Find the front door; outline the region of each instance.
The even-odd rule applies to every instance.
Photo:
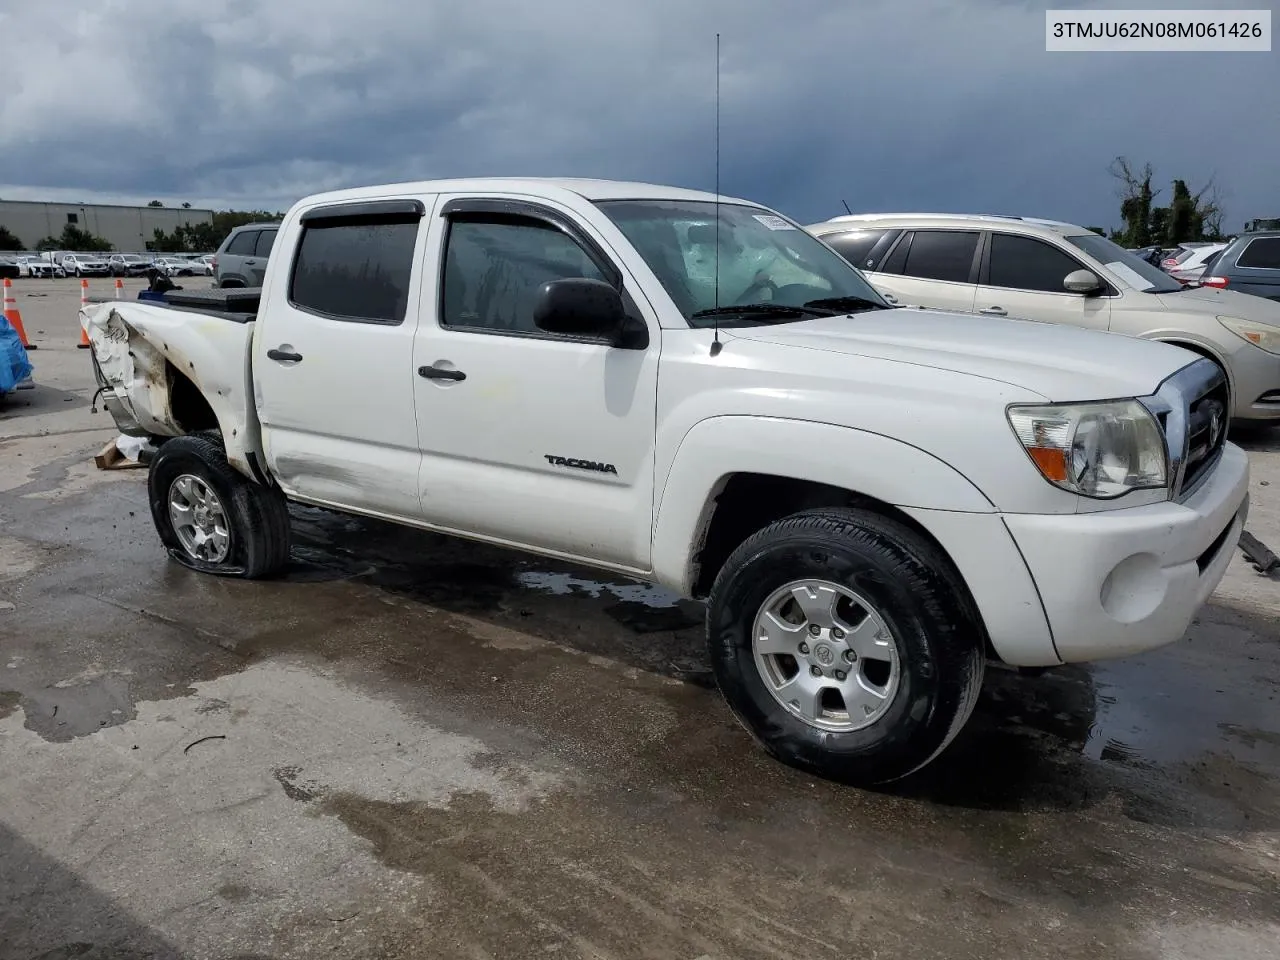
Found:
[[[1067,291],[1064,286],[1066,276],[1075,271],[1088,268],[1064,250],[1037,238],[996,232],[991,234],[986,261],[983,265],[974,308],[980,314],[1067,324],[1103,330],[1109,329],[1111,298],[1105,295],[1084,295]]]
[[[432,524],[511,544],[637,570],[649,568],[659,331],[656,316],[600,235],[552,204],[491,197],[445,197],[428,247],[427,262],[441,271],[440,295],[432,296],[425,284],[414,354],[419,441],[423,456],[420,487],[424,517]],[[542,283],[574,276],[604,280],[622,289],[631,309],[646,322],[651,337],[647,349],[626,349],[541,331],[533,324],[533,304]]]
[[[286,235],[293,266],[275,272],[262,298],[271,305],[255,332],[252,365],[264,447],[269,466],[285,492],[300,499],[396,518],[418,519],[420,505],[417,484],[420,457],[414,404],[415,376],[411,360],[418,313],[419,235],[424,213],[434,198],[329,205],[305,211],[299,233],[291,229]]]

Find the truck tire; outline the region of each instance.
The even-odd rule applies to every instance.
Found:
[[[149,468],[148,487],[152,518],[161,540],[172,559],[192,569],[206,573],[248,579],[262,579],[281,573],[289,561],[290,527],[286,501],[280,491],[249,480],[229,465],[220,436],[203,432],[163,442]]]
[[[980,692],[985,666],[985,641],[980,619],[957,570],[935,545],[903,524],[866,510],[831,508],[798,513],[767,526],[737,548],[717,575],[708,603],[707,626],[711,660],[718,685],[737,718],[773,757],[791,766],[844,783],[868,786],[893,781],[916,771],[939,755],[968,720]]]

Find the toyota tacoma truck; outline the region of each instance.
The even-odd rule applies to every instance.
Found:
[[[1224,574],[1247,514],[1248,457],[1227,439],[1228,387],[1218,366],[1176,346],[1058,325],[892,306],[839,254],[777,211],[742,200],[653,185],[582,180],[497,179],[423,182],[319,194],[297,202],[284,219],[260,289],[168,292],[167,303],[88,303],[79,314],[105,401],[122,432],[158,443],[148,474],[149,505],[160,540],[172,559],[197,571],[252,579],[281,574],[290,557],[289,501],[358,514],[601,568],[706,601],[706,636],[717,683],[736,717],[771,754],[790,765],[845,782],[874,785],[911,774],[942,753],[972,712],[988,662],[1034,668],[1135,654],[1178,640]]]

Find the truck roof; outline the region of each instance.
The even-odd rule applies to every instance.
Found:
[[[372,199],[418,193],[470,192],[487,191],[528,193],[548,198],[572,199],[569,195],[593,201],[635,199],[715,202],[716,195],[708,192],[646,183],[583,178],[498,177],[494,178],[450,179],[405,182],[361,187],[314,194],[298,202],[309,206],[318,203]],[[719,201],[727,203],[752,203],[744,200],[721,195]]]

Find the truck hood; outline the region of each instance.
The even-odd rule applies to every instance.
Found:
[[[1280,327],[1280,303],[1261,297],[1235,291],[1204,287],[1195,287],[1176,292],[1156,295],[1163,306],[1170,310],[1208,316],[1229,316],[1250,321]]]
[[[1008,383],[1055,402],[1085,401],[1150,395],[1166,377],[1196,359],[1182,348],[1136,338],[1056,324],[1020,320],[994,319],[921,308],[906,307],[752,328],[734,328],[721,334],[761,342],[913,364]]]

